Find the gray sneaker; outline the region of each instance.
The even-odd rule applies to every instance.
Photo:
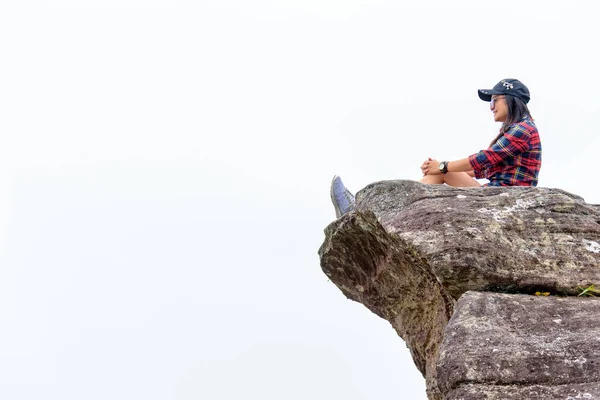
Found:
[[[350,211],[354,210],[355,202],[355,198],[353,194],[345,187],[340,177],[336,175],[332,178],[330,193],[332,202],[334,206],[336,214],[336,218],[338,218]]]

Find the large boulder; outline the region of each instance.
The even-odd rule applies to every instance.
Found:
[[[521,295],[477,292],[467,292],[458,301],[454,314],[446,328],[437,366],[437,377],[439,388],[447,399],[477,400],[482,399],[584,399],[600,398],[600,299],[593,298]]]
[[[446,326],[454,313],[455,302],[467,291],[533,294],[543,292],[551,296],[539,298],[541,302],[555,300],[553,296],[577,296],[583,289],[600,280],[600,211],[598,206],[587,204],[579,197],[558,189],[513,187],[497,188],[454,188],[443,185],[426,185],[412,181],[385,181],[369,185],[357,194],[356,210],[345,215],[328,226],[325,231],[326,238],[319,251],[322,269],[347,297],[362,303],[376,314],[388,320],[407,344],[417,367],[427,379],[427,391],[430,399],[440,399],[462,390],[465,400],[469,391],[476,393],[478,385],[488,385],[492,381],[468,382],[440,381],[445,363],[436,368]],[[559,389],[551,385],[545,393],[567,393],[571,388]],[[547,387],[547,383],[531,381],[530,386]]]

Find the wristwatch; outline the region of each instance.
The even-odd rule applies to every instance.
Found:
[[[441,174],[446,174],[448,171],[448,165],[449,161],[443,161],[439,163],[439,170]]]

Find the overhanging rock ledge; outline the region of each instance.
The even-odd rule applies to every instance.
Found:
[[[600,281],[600,207],[585,203],[582,198],[559,189],[522,187],[484,188],[455,188],[443,185],[424,185],[416,181],[378,181],[357,193],[356,209],[330,224],[325,230],[325,240],[319,251],[323,271],[348,298],[360,302],[376,314],[389,321],[410,349],[416,366],[426,378],[429,399],[580,398],[600,399],[600,360],[596,361],[593,354],[600,354],[600,303],[594,298],[585,299],[577,296],[582,289]],[[470,335],[478,329],[465,329],[470,325],[493,332],[505,338],[502,346],[484,342],[475,344]],[[545,338],[538,347],[522,348],[517,344],[529,341],[536,335]],[[534,369],[528,381],[522,375],[534,359],[543,370]],[[521,321],[540,320],[535,327]],[[537,292],[550,293],[548,297],[533,296]],[[535,329],[546,325],[556,330]],[[511,320],[519,314],[521,324]],[[517,355],[507,359],[507,354],[517,351]],[[489,373],[478,373],[485,365]]]

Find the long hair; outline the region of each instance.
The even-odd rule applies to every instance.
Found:
[[[525,117],[533,119],[529,110],[526,104],[520,99],[516,97],[509,95],[505,95],[504,98],[506,102],[508,111],[506,120],[503,124],[498,135],[494,139],[490,144],[490,147],[494,145],[499,138],[505,133],[509,131],[511,125],[520,121]]]

